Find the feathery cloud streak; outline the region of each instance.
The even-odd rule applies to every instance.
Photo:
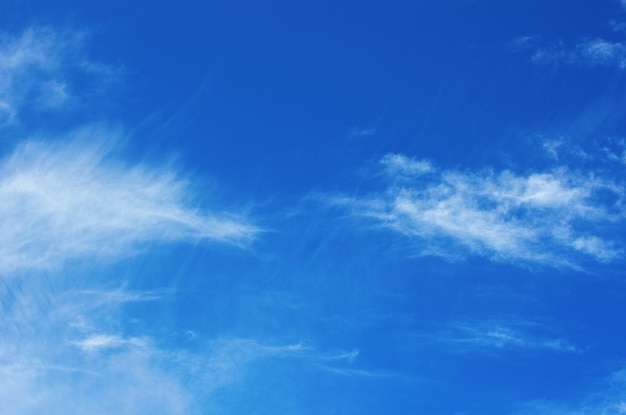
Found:
[[[412,240],[414,248],[420,253],[439,255],[453,259],[471,254],[484,256],[496,261],[531,263],[559,266],[575,265],[574,257],[582,255],[603,262],[615,260],[623,248],[610,238],[612,232],[624,227],[624,185],[590,173],[573,172],[563,167],[548,171],[517,174],[510,171],[467,171],[435,169],[429,161],[417,160],[401,155],[391,154],[382,158],[387,184],[386,191],[358,197],[338,197],[333,202],[347,208],[356,216],[369,219]]]
[[[516,50],[531,50],[531,61],[538,63],[558,62],[592,67],[596,66],[613,67],[621,69],[626,69],[626,41],[622,39],[615,39],[611,40],[597,36],[591,36],[580,38],[569,45],[562,41],[545,41],[538,35],[516,37],[509,44]],[[616,32],[623,31],[623,23],[611,21],[610,24]],[[622,8],[626,8],[624,1],[618,0]]]
[[[19,114],[22,110],[37,111],[56,111],[86,103],[90,96],[95,97],[122,76],[119,70],[91,60],[85,57],[83,52],[86,34],[80,31],[66,29],[62,30],[44,26],[33,26],[23,31],[21,35],[0,34],[0,127],[10,124],[19,119]]]
[[[570,414],[583,415],[617,415],[626,413],[626,393],[624,392],[626,385],[626,370],[622,369],[612,373],[610,376],[600,382],[577,402],[562,402],[546,400],[537,400],[520,405],[521,409],[515,412],[516,415],[566,415]]]
[[[616,67],[620,69],[626,68],[626,43],[621,41],[611,41],[597,37],[580,40],[572,47],[567,47],[563,42],[550,42],[541,44],[538,37],[530,36],[516,39],[512,42],[518,49],[532,49],[533,53],[530,61],[539,63],[554,62],[560,62],[568,64],[573,64],[593,66],[601,66]]]
[[[505,349],[536,350],[573,353],[580,351],[564,339],[548,337],[529,333],[529,328],[519,324],[511,324],[504,322],[487,322],[485,323],[471,323],[459,324],[442,334],[435,337],[439,341],[461,351],[475,351],[479,349]]]
[[[0,272],[32,268],[48,268],[62,264],[65,260],[77,258],[117,258],[139,248],[142,243],[206,239],[235,244],[249,242],[260,231],[244,218],[222,213],[215,214],[202,212],[191,205],[195,197],[188,182],[178,177],[172,168],[152,168],[142,165],[131,165],[115,160],[112,149],[105,144],[82,144],[90,142],[103,143],[109,133],[95,129],[80,132],[69,142],[53,144],[33,141],[24,142],[10,155],[0,162],[0,197],[3,202],[0,206]]]

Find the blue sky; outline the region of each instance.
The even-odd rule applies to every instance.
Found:
[[[625,262],[626,200],[626,1],[533,1],[485,0],[324,2],[251,1],[105,2],[7,0],[0,5],[0,410],[8,414],[382,414],[626,414]]]

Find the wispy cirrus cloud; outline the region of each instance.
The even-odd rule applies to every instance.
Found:
[[[620,69],[626,68],[626,42],[622,41],[613,41],[597,37],[584,39],[578,41],[571,47],[566,46],[563,42],[542,42],[539,37],[524,37],[514,40],[514,44],[522,46],[521,49],[528,49],[532,51],[531,62],[541,63],[558,62],[569,64],[574,64],[586,66],[597,66],[616,67]]]
[[[471,351],[495,349],[510,350],[531,350],[573,353],[580,351],[564,339],[532,332],[537,331],[535,325],[493,321],[491,322],[467,322],[453,325],[447,330],[434,336],[435,341],[449,346],[455,351]]]
[[[70,304],[79,298],[87,298],[91,307],[97,307],[98,305],[119,304],[154,301],[171,298],[174,293],[172,289],[148,290],[139,291],[135,290],[130,290],[125,287],[113,289],[93,289],[69,290],[64,292],[63,295]]]
[[[107,138],[112,133],[94,128],[81,131],[65,142],[47,143],[31,140],[21,144],[0,162],[0,229],[3,236],[0,242],[0,273],[6,273],[17,270],[50,268],[63,264],[66,260],[85,258],[118,258],[140,249],[143,243],[210,240],[233,244],[243,244],[252,240],[260,230],[244,217],[224,212],[204,212],[193,204],[197,198],[189,181],[182,179],[175,169],[125,163],[115,158],[114,151]]]
[[[19,352],[6,356],[0,356],[0,371],[2,375],[0,397],[0,409],[3,413],[34,414],[47,412],[72,414],[89,413],[111,413],[130,414],[147,411],[157,414],[185,414],[194,409],[193,398],[177,377],[162,369],[159,360],[146,351],[127,350],[104,357],[85,359],[74,359],[72,363],[65,361],[60,365],[54,365],[39,357],[25,356]]]
[[[434,171],[435,169],[432,163],[427,160],[418,160],[399,154],[387,154],[379,161],[385,168],[385,172],[387,175],[394,176],[398,178],[408,178],[417,176]]]
[[[172,336],[180,337],[174,346],[143,330],[144,325],[128,323],[134,317],[127,309],[131,305],[135,308],[170,299],[170,292],[132,290],[122,287],[111,289],[61,290],[49,281],[34,277],[4,282],[0,311],[3,340],[0,346],[0,413],[34,414],[52,411],[65,414],[102,413],[132,414],[139,413],[172,414],[201,413],[208,402],[216,404],[215,393],[226,388],[248,385],[252,387],[266,376],[273,376],[275,368],[283,368],[307,366],[325,372],[329,369],[343,370],[345,363],[353,364],[358,352],[321,352],[303,342],[288,342],[279,340],[232,337],[207,338],[204,332],[189,340],[181,329],[175,327]],[[252,370],[260,364],[264,370]]]
[[[616,66],[623,70],[626,66],[626,43],[622,42],[609,41],[601,38],[593,38],[581,42],[577,44],[577,48],[582,59],[584,59],[595,64],[610,66]]]
[[[626,413],[626,370],[622,369],[614,372],[606,378],[598,382],[585,393],[581,393],[580,399],[559,400],[561,401],[554,400],[540,399],[518,405],[519,409],[513,412],[516,415],[567,415],[571,414],[582,415],[617,415]]]
[[[611,39],[600,36],[592,36],[583,37],[571,42],[565,42],[561,40],[545,40],[541,35],[524,35],[512,39],[509,45],[513,50],[530,52],[530,61],[537,63],[549,63],[553,62],[574,65],[593,67],[599,66],[626,69],[626,41],[618,36]],[[608,23],[615,32],[622,32],[624,28],[624,23],[612,20]],[[621,0],[616,1],[626,10],[625,3]]]
[[[121,70],[88,59],[84,53],[86,32],[68,28],[62,29],[45,26],[31,26],[18,35],[6,33],[0,34],[0,127],[17,122],[22,111],[57,111],[69,108],[75,108],[88,103],[93,104],[93,99],[98,96],[121,78]]]
[[[0,125],[14,144],[3,148],[0,163],[0,327],[0,413],[23,414],[53,413],[184,414],[197,412],[197,395],[207,392],[195,389],[188,384],[200,375],[189,366],[176,367],[180,353],[192,354],[215,369],[230,365],[242,373],[246,362],[278,354],[281,346],[251,349],[241,365],[232,365],[227,358],[206,347],[195,353],[186,352],[184,347],[166,347],[144,319],[140,325],[128,310],[149,307],[174,296],[174,289],[129,289],[122,275],[107,275],[105,283],[93,275],[106,270],[105,265],[121,259],[133,259],[157,244],[209,242],[246,247],[262,232],[248,217],[214,205],[198,184],[170,163],[129,162],[118,143],[123,141],[121,129],[108,128],[105,123],[71,123],[59,129],[46,124],[41,114],[63,113],[69,110],[92,111],[93,99],[108,99],[101,93],[119,76],[119,72],[84,56],[85,31],[31,26],[18,35],[0,35]],[[98,261],[98,269],[66,266],[73,259],[90,266]],[[128,279],[150,283],[148,276],[135,273]],[[228,374],[217,371],[211,379],[223,383]],[[38,131],[25,140],[18,131]]]
[[[475,171],[449,170],[437,168],[430,162],[412,159],[402,155],[392,154],[382,158],[387,186],[385,190],[356,197],[341,196],[332,199],[333,204],[347,208],[353,215],[409,238],[415,251],[424,255],[438,255],[453,259],[470,254],[484,256],[495,261],[560,266],[574,266],[580,256],[606,262],[618,259],[623,248],[614,237],[616,231],[624,228],[624,184],[592,173],[573,171],[565,167],[522,174],[506,170],[502,171],[485,170]]]
[[[128,414],[147,411],[159,414],[184,414],[193,409],[193,398],[175,373],[167,370],[163,361],[161,349],[149,337],[130,329],[124,315],[124,307],[133,302],[159,301],[160,297],[151,292],[144,293],[120,288],[91,290],[87,293],[63,289],[61,281],[74,285],[71,277],[61,275],[52,282],[40,274],[21,278],[3,278],[0,299],[0,326],[4,335],[0,351],[0,413],[33,414],[45,412],[66,413],[115,413]]]
[[[53,134],[42,124],[34,137],[21,141],[11,150],[5,150],[0,163],[0,325],[3,333],[0,357],[0,413],[32,414],[52,411],[60,413],[178,414],[195,413],[214,390],[247,381],[251,365],[266,360],[333,364],[356,356],[319,353],[304,344],[231,337],[207,341],[201,333],[190,336],[182,329],[176,347],[159,337],[146,321],[136,322],[127,309],[147,307],[175,296],[174,289],[131,290],[119,276],[108,276],[106,286],[66,265],[71,260],[108,263],[121,259],[132,259],[156,244],[211,242],[246,247],[262,232],[246,215],[212,205],[200,187],[171,163],[128,162],[119,146],[121,133],[100,123]],[[0,43],[0,127],[23,123],[35,112],[59,112],[82,107],[115,75],[114,71],[83,56],[84,32],[33,26],[18,36],[4,36]],[[133,275],[132,280],[141,280],[145,276]],[[198,345],[190,351],[188,341]]]
[[[320,352],[302,342],[230,337],[206,340],[206,333],[171,326],[163,327],[158,317],[144,311],[142,320],[130,311],[150,307],[175,295],[175,289],[128,289],[123,276],[108,273],[105,284],[92,274],[107,273],[105,265],[121,259],[135,259],[155,245],[208,242],[247,247],[263,231],[248,218],[225,207],[206,207],[207,195],[173,165],[128,161],[118,146],[121,133],[100,123],[72,125],[60,131],[40,122],[28,124],[33,113],[62,112],[72,108],[90,111],[84,104],[117,74],[106,66],[98,64],[82,55],[84,34],[80,31],[60,30],[49,27],[31,27],[18,36],[4,35],[0,41],[0,127],[26,125],[25,130],[38,132],[29,138],[11,137],[19,144],[3,149],[0,167],[0,327],[3,337],[0,347],[0,413],[36,414],[50,412],[68,414],[101,413],[132,414],[183,414],[204,412],[202,404],[215,390],[249,380],[252,365],[270,360],[270,375],[274,373],[274,363],[291,361],[294,368],[305,364],[314,369],[368,376],[371,372],[349,367],[357,359],[358,351]],[[150,286],[151,276],[131,269],[129,279]],[[81,261],[81,267],[66,266],[70,261]],[[254,381],[264,381],[268,374],[263,372]]]
[[[103,334],[93,334],[83,339],[72,342],[84,351],[91,351],[103,349],[114,349],[129,345],[137,347],[141,347],[146,345],[146,341],[147,340],[135,337],[125,338],[119,335]]]
[[[376,129],[372,128],[361,128],[353,127],[355,128],[351,128],[348,135],[351,137],[355,138],[368,137],[376,135]]]

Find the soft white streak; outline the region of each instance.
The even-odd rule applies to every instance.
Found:
[[[363,137],[367,137],[372,136],[376,134],[376,129],[372,128],[368,128],[364,129],[360,128],[352,128],[350,131],[349,136],[358,138]]]
[[[189,184],[168,167],[157,168],[117,161],[110,146],[82,143],[103,143],[111,134],[98,128],[81,132],[68,142],[49,144],[33,141],[24,142],[9,156],[0,162],[0,256],[0,273],[25,269],[38,269],[55,267],[70,259],[83,258],[116,258],[126,256],[141,248],[142,244],[153,242],[196,241],[205,239],[234,244],[246,243],[253,239],[259,229],[247,223],[246,219],[231,214],[203,212],[192,205],[195,195]]]
[[[0,127],[7,125],[12,123],[15,118],[16,114],[15,109],[8,103],[4,101],[0,100]]]
[[[359,354],[358,350],[335,352],[323,352],[302,343],[286,344],[279,344],[259,341],[255,339],[230,337],[219,339],[211,342],[207,350],[203,355],[181,352],[174,356],[174,362],[195,378],[197,386],[206,393],[228,386],[236,382],[246,382],[246,368],[254,363],[261,361],[269,361],[290,360],[301,366],[308,365],[334,374],[369,377],[378,376],[392,377],[397,375],[391,373],[372,370],[364,370],[352,367]]]
[[[385,165],[386,173],[393,176],[400,175],[417,176],[415,175],[424,174],[433,171],[434,169],[433,165],[428,160],[415,160],[400,154],[386,154],[381,160],[381,164]]]
[[[346,376],[368,378],[393,378],[397,379],[402,377],[400,374],[392,372],[372,369],[354,368],[354,364],[360,353],[359,350],[354,350],[328,354],[322,354],[316,353],[312,359],[318,361],[317,367],[326,372],[342,376]]]
[[[521,175],[509,172],[442,170],[424,177],[422,165],[431,166],[426,162],[413,160],[403,156],[387,155],[383,159],[390,182],[386,192],[373,194],[359,198],[335,198],[334,203],[348,207],[356,215],[369,218],[385,227],[413,239],[415,248],[422,254],[434,254],[455,257],[464,252],[486,256],[494,260],[511,262],[517,261],[563,266],[575,263],[572,257],[579,253],[599,261],[610,261],[618,258],[622,250],[614,241],[607,239],[594,228],[599,225],[623,226],[624,217],[624,187],[591,174],[574,173],[564,168]]]
[[[626,370],[622,369],[614,372],[611,375],[597,383],[587,391],[580,394],[580,398],[578,400],[570,398],[570,402],[562,401],[536,400],[518,405],[521,409],[515,412],[515,415],[568,415],[572,414],[579,415],[611,415],[626,414]]]
[[[622,41],[610,41],[599,37],[583,39],[568,47],[564,42],[542,42],[540,38],[536,36],[525,36],[514,39],[511,43],[512,47],[516,50],[532,50],[531,62],[544,63],[556,62],[586,66],[599,66],[616,67],[622,69],[626,68],[626,42]]]
[[[398,379],[404,377],[397,373],[377,370],[357,369],[341,367],[321,365],[317,367],[321,368],[320,369],[335,375],[352,377],[380,379],[381,378]]]
[[[356,359],[359,355],[359,350],[355,350],[347,351],[329,355],[324,355],[319,357],[319,360],[326,361],[344,361],[352,365]]]
[[[481,324],[465,324],[457,325],[447,334],[438,336],[438,340],[453,346],[460,347],[466,350],[472,350],[489,348],[498,349],[514,349],[545,350],[557,352],[563,352],[574,353],[580,351],[563,339],[557,338],[548,338],[527,333],[523,329],[511,327],[505,324],[495,323],[483,323]]]
[[[91,306],[118,304],[137,302],[154,301],[161,300],[165,298],[171,297],[174,292],[170,289],[166,289],[145,291],[133,291],[123,287],[116,289],[109,289],[73,290],[63,293],[65,297],[74,300],[81,297],[86,298]]]
[[[135,337],[127,338],[118,335],[102,334],[94,334],[86,338],[74,342],[72,343],[84,351],[92,351],[118,348],[126,346],[141,347],[147,347],[147,340]]]
[[[247,381],[247,368],[255,362],[266,360],[298,359],[305,362],[315,352],[301,343],[287,344],[270,344],[255,339],[230,337],[217,339],[210,342],[205,350],[201,353],[190,353],[184,350],[173,354],[170,358],[175,365],[186,374],[188,378],[193,380],[197,392],[206,395],[217,389],[226,387],[235,383]]]

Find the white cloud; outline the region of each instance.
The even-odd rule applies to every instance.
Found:
[[[173,355],[173,360],[177,365],[185,370],[193,380],[196,388],[204,394],[209,394],[218,388],[222,388],[237,382],[242,382],[246,380],[246,367],[257,361],[267,359],[285,359],[296,358],[301,359],[311,352],[300,343],[286,344],[272,344],[264,343],[254,339],[230,337],[217,339],[210,342],[203,353],[190,353],[182,351]]]
[[[99,289],[77,290],[71,290],[64,292],[63,296],[70,302],[76,302],[77,299],[86,298],[91,307],[95,307],[101,305],[120,304],[136,302],[155,301],[170,297],[175,293],[171,290],[167,289],[144,291],[137,291],[129,290],[125,287],[121,287],[116,289]]]
[[[568,415],[572,414],[581,415],[611,415],[626,414],[626,370],[622,370],[614,371],[611,375],[599,382],[586,393],[581,394],[580,398],[577,400],[570,398],[570,402],[564,401],[553,401],[544,399],[532,401],[519,405],[519,410],[514,413],[517,415]]]
[[[357,127],[350,129],[349,136],[352,137],[367,137],[376,135],[376,129],[372,128],[355,128]]]
[[[626,165],[626,144],[622,141],[617,143],[617,146],[612,146],[615,148],[604,147],[603,149],[605,156],[609,161],[616,162],[622,165]]]
[[[125,291],[121,288],[113,290],[97,289],[98,294],[62,290],[63,282],[73,286],[77,284],[69,275],[59,275],[51,281],[40,275],[19,278],[4,278],[1,291],[0,326],[3,336],[0,355],[0,413],[17,414],[60,413],[70,414],[93,413],[108,413],[131,414],[135,413],[184,414],[192,410],[193,398],[178,376],[165,368],[161,352],[148,337],[121,334],[120,329],[126,324],[121,308],[133,299],[143,300],[154,297],[151,292]]]
[[[607,245],[604,241],[597,237],[592,236],[590,237],[581,237],[574,240],[572,244],[573,248],[580,252],[596,257],[599,261],[609,261],[614,257],[615,251],[607,247]]]
[[[350,350],[352,351],[347,351],[338,353],[334,355],[324,356],[320,358],[320,360],[335,361],[346,361],[351,364],[355,361],[359,354],[359,350]]]
[[[0,100],[0,127],[7,125],[12,123],[15,118],[16,113],[14,108],[8,103]]]
[[[208,342],[196,340],[194,350],[185,349],[179,340],[178,346],[165,346],[157,339],[142,334],[143,324],[130,324],[126,306],[133,302],[133,307],[164,299],[160,292],[128,290],[123,288],[63,291],[58,279],[46,281],[46,277],[34,276],[20,279],[1,280],[0,329],[3,335],[0,351],[0,413],[17,414],[57,413],[70,414],[99,413],[133,414],[140,413],[171,414],[201,413],[203,404],[216,389],[250,381],[250,366],[262,360],[298,359],[302,362],[315,361],[316,352],[300,343],[265,342],[241,338],[223,338]],[[70,286],[75,285],[74,278],[64,276]],[[177,334],[181,339],[186,335],[182,331]]]
[[[39,136],[23,141],[12,150],[4,149],[0,165],[0,354],[0,413],[19,414],[59,413],[68,414],[188,414],[206,410],[200,403],[215,390],[247,379],[250,366],[261,360],[298,359],[314,366],[323,361],[326,366],[355,361],[358,352],[320,353],[302,344],[226,337],[204,345],[202,332],[150,325],[159,320],[137,320],[127,309],[148,308],[148,303],[173,297],[174,290],[129,290],[120,275],[107,275],[101,284],[91,268],[63,266],[74,260],[89,265],[133,257],[156,244],[209,241],[246,247],[261,231],[244,216],[223,209],[207,208],[207,196],[172,166],[125,161],[117,147],[120,134],[99,124],[61,135],[51,135],[46,123],[26,127],[40,131]],[[83,108],[90,96],[117,75],[114,70],[89,60],[82,54],[84,33],[32,26],[19,36],[0,36],[0,127],[27,122],[31,112]],[[164,340],[154,334],[172,330]],[[130,278],[149,284],[140,274]],[[183,346],[193,339],[193,351]],[[79,75],[81,86],[72,82]]]
[[[207,341],[205,332],[194,333],[193,340],[186,331],[178,327],[167,327],[169,334],[165,340],[145,334],[147,321],[132,322],[134,315],[129,313],[129,308],[154,307],[151,302],[170,300],[173,292],[166,290],[139,291],[125,288],[105,289],[87,281],[79,285],[95,287],[90,289],[64,289],[63,286],[75,287],[80,276],[58,275],[48,278],[38,275],[0,280],[0,330],[3,334],[0,350],[0,413],[23,414],[54,413],[72,414],[97,413],[135,414],[140,413],[171,414],[205,413],[207,404],[219,406],[220,391],[226,388],[255,387],[260,382],[284,368],[305,366],[322,371],[342,370],[343,363],[352,364],[358,356],[358,351],[322,353],[303,343],[238,337],[223,337]],[[192,339],[193,347],[185,347]]]
[[[498,261],[536,263],[557,266],[573,265],[577,261],[573,258],[581,253],[598,261],[608,261],[618,258],[621,250],[617,243],[597,230],[599,225],[608,226],[615,231],[623,226],[625,213],[623,205],[624,193],[623,186],[591,173],[581,173],[559,168],[544,172],[517,174],[510,171],[479,171],[437,170],[435,174],[423,175],[423,170],[434,171],[427,162],[414,160],[398,155],[388,155],[383,158],[389,183],[385,192],[375,193],[358,198],[336,198],[333,203],[347,207],[358,217],[368,218],[384,227],[411,238],[415,250],[422,254],[435,254],[455,258],[469,253],[485,256]]]
[[[80,360],[78,365],[74,367],[66,365],[54,366],[39,358],[23,357],[24,353],[19,351],[8,356],[0,355],[0,372],[3,376],[0,382],[0,412],[8,414],[33,414],[48,413],[81,414],[87,413],[100,414],[110,413],[125,414],[147,413],[162,414],[185,414],[190,412],[194,406],[193,398],[176,377],[160,368],[160,361],[146,351],[126,351],[109,356]]]
[[[477,323],[456,324],[448,330],[435,336],[437,341],[462,351],[474,351],[478,349],[511,349],[544,350],[558,352],[579,352],[579,350],[564,339],[550,337],[530,333],[529,331],[538,331],[531,325],[512,324],[505,322],[487,322]]]
[[[119,275],[107,275],[105,287],[91,274],[104,271],[63,266],[75,259],[88,266],[133,257],[156,244],[208,241],[246,247],[261,231],[245,217],[221,208],[203,208],[212,200],[171,164],[160,165],[125,161],[118,146],[120,133],[99,124],[62,134],[50,134],[47,123],[27,124],[30,116],[54,110],[93,109],[91,100],[117,78],[119,72],[84,57],[84,32],[33,26],[17,36],[0,35],[0,127],[21,126],[10,131],[40,131],[38,136],[22,141],[12,149],[3,149],[0,165],[0,353],[0,413],[17,414],[61,413],[66,414],[179,414],[198,413],[196,390],[188,384],[197,374],[188,366],[180,368],[174,364],[179,351],[163,346],[143,320],[134,320],[127,310],[172,297],[174,290],[130,290]],[[247,361],[297,349],[297,345],[258,347],[248,353]],[[202,350],[194,355],[219,367],[219,359]],[[133,275],[132,280],[142,280],[142,275]]]
[[[514,38],[509,42],[509,46],[516,50],[524,49],[528,47],[531,47],[539,41],[540,37],[536,35],[526,35],[520,36]]]
[[[414,176],[430,172],[434,170],[433,164],[426,160],[415,160],[400,154],[387,154],[380,161],[385,167],[387,174],[401,176]]]
[[[577,46],[579,53],[579,60],[593,64],[612,66],[616,66],[622,69],[626,68],[626,45],[622,42],[612,42],[599,38],[598,38],[581,41]]]
[[[620,40],[612,41],[598,37],[582,39],[577,41],[570,45],[560,41],[552,42],[546,41],[542,41],[539,36],[524,36],[513,39],[510,43],[511,47],[517,51],[528,50],[532,51],[531,62],[543,63],[557,62],[567,64],[574,64],[584,66],[599,66],[616,67],[620,69],[626,68],[626,42]],[[616,23],[613,27],[617,27]]]
[[[73,342],[78,347],[85,351],[93,351],[97,350],[118,348],[126,346],[145,347],[147,342],[143,339],[134,337],[128,338],[124,338],[118,335],[104,334],[93,334],[83,339]]]
[[[574,48],[569,49],[561,42],[537,49],[534,53],[531,59],[534,62],[560,62],[570,64],[574,64],[594,66],[613,66],[622,69],[626,67],[626,44],[623,42],[613,42],[598,38],[579,41],[575,44]]]
[[[96,128],[79,132],[68,142],[49,144],[33,141],[23,143],[0,163],[0,233],[4,236],[0,241],[0,274],[16,270],[49,268],[60,265],[66,260],[79,258],[119,258],[139,249],[144,243],[188,240],[195,241],[204,239],[235,244],[249,243],[260,230],[242,217],[222,212],[204,212],[194,206],[195,195],[189,182],[181,179],[171,167],[150,167],[138,164],[130,165],[117,160],[107,138],[111,133]]]
[[[32,26],[23,31],[20,35],[0,34],[0,126],[11,124],[18,119],[21,111],[25,109],[32,111],[47,111],[73,107],[87,103],[94,104],[93,98],[101,93],[120,78],[120,71],[113,68],[90,60],[83,56],[83,52],[86,36],[84,32],[68,29],[62,30],[44,26]],[[73,79],[85,79],[80,87],[73,84]]]

